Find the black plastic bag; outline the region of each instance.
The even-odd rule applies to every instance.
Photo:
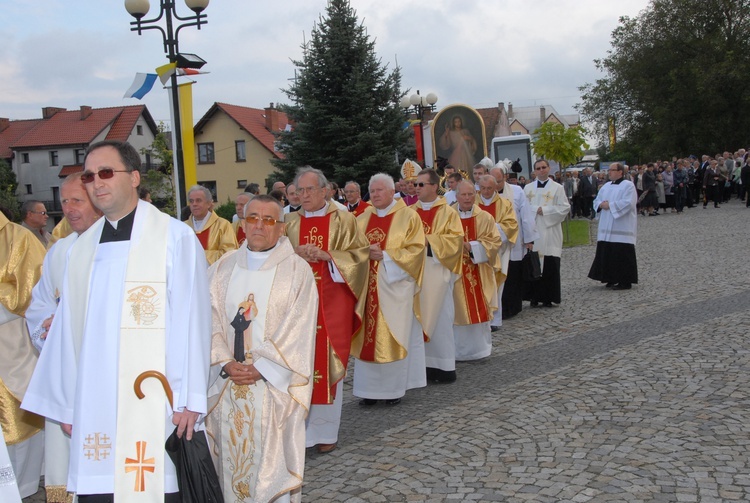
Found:
[[[535,281],[540,279],[542,274],[541,271],[541,266],[538,252],[534,251],[528,250],[522,260],[523,281]]]
[[[223,497],[218,476],[212,460],[205,432],[201,431],[195,431],[190,442],[186,438],[186,433],[179,439],[176,434],[177,428],[166,441],[165,448],[176,469],[182,503],[223,503]]]

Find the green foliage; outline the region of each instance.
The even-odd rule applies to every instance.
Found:
[[[157,127],[158,131],[151,146],[147,148],[142,149],[142,153],[148,153],[158,168],[142,173],[140,184],[151,192],[153,203],[163,211],[178,218],[176,211],[176,201],[173,177],[173,151],[169,149],[168,137],[164,123],[160,122]]]
[[[623,138],[630,149],[649,159],[668,156],[718,152],[745,146],[750,125],[750,86],[746,85],[750,67],[750,0],[653,0],[636,18],[623,17],[612,34],[611,49],[605,58],[595,61],[596,67],[604,73],[603,78],[581,87],[582,99],[579,110],[599,142],[608,143],[607,125],[609,118],[614,118],[618,139],[614,149],[615,158]]]
[[[563,224],[563,234],[564,238],[563,243],[564,248],[590,244],[590,223],[587,219],[583,220],[573,220],[567,219]]]
[[[235,203],[231,199],[227,198],[227,201],[219,206],[215,206],[213,210],[218,216],[223,218],[231,222],[233,217],[236,212]]]
[[[277,178],[289,183],[300,165],[310,165],[323,171],[330,180],[341,183],[352,179],[365,184],[371,175],[382,171],[396,175],[399,168],[395,158],[398,150],[406,148],[408,132],[402,128],[405,119],[397,103],[401,97],[399,68],[389,73],[375,54],[375,46],[347,0],[330,0],[326,8],[325,17],[321,16],[311,33],[311,39],[304,47],[302,61],[293,61],[297,68],[295,81],[284,92],[293,104],[280,106],[295,125],[293,130],[279,134],[279,143],[286,158],[273,161],[277,168]]]
[[[17,220],[21,216],[19,211],[20,205],[16,193],[17,186],[18,186],[16,177],[10,165],[4,160],[0,158],[0,206],[7,208],[12,214],[13,220]]]
[[[584,132],[581,128],[577,127],[567,128],[561,124],[548,122],[543,124],[534,133],[536,139],[533,144],[533,148],[537,156],[543,156],[545,159],[557,161],[560,165],[563,168],[575,163],[584,155],[584,151],[589,148],[583,136]]]

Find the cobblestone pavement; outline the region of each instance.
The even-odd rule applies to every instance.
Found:
[[[494,355],[481,361],[458,364],[458,382],[409,391],[399,406],[362,408],[351,394],[351,377],[347,378],[338,450],[325,455],[308,452],[302,501],[389,502],[393,501],[690,502],[750,501],[750,372],[750,343],[746,337],[750,323],[750,262],[743,259],[748,250],[747,231],[750,211],[734,200],[718,209],[694,208],[683,213],[639,218],[638,258],[640,283],[629,291],[611,291],[585,277],[594,255],[594,245],[563,250],[563,303],[554,309],[525,309],[494,334]],[[39,495],[25,501],[43,501]]]

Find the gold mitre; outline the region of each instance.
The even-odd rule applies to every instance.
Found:
[[[406,159],[402,165],[400,173],[401,173],[401,177],[405,180],[414,180],[421,171],[422,169],[418,164],[408,159]]]

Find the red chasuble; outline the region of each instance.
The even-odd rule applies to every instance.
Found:
[[[209,238],[210,232],[210,227],[208,227],[203,230],[199,232],[195,233],[203,249],[206,250],[208,249]]]
[[[355,209],[351,210],[352,209],[348,210],[356,216],[360,215],[371,205],[367,202],[361,199],[358,205]]]
[[[481,278],[478,265],[465,257],[463,261],[462,272],[463,272],[461,280],[463,284],[469,317],[471,324],[483,323],[489,321],[491,318],[488,311],[483,292]],[[474,217],[460,219],[464,230],[464,242],[477,241],[476,233],[475,220]]]
[[[424,231],[425,234],[432,234],[432,226],[437,210],[441,207],[436,205],[429,210],[425,210],[419,207],[415,208],[421,219],[423,223]]]
[[[378,270],[381,261],[374,260],[370,260],[369,264],[367,294],[365,309],[365,338],[359,359],[363,361],[371,362],[375,361],[375,353],[379,307],[379,301],[377,284]],[[381,250],[386,248],[387,237],[393,217],[393,212],[381,218],[375,214],[371,215],[366,231],[366,236],[371,245],[376,244],[380,245]]]
[[[361,322],[354,312],[357,300],[347,283],[336,283],[331,276],[327,261],[310,263],[315,278],[319,296],[318,321],[315,346],[312,404],[331,404],[335,398],[336,384],[330,377],[330,363],[334,353],[346,368],[348,362],[352,337],[361,326]],[[329,240],[330,218],[332,212],[323,216],[307,218],[300,213],[299,245],[312,244],[328,252]]]
[[[243,228],[241,224],[238,226],[236,235],[237,243],[240,243],[246,239],[246,236]]]

